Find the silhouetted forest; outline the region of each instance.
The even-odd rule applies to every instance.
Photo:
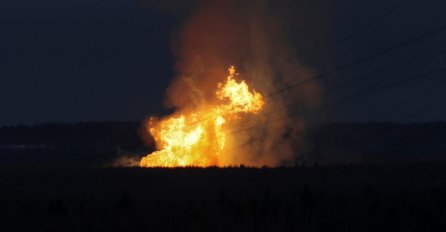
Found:
[[[4,127],[0,128],[0,166],[7,168],[13,166],[17,166],[27,168],[50,168],[54,166],[65,165],[102,165],[124,154],[144,154],[154,149],[143,141],[141,134],[141,122],[84,122],[82,123],[68,124],[60,123],[42,124],[31,126],[24,125]]]
[[[72,149],[80,148],[103,149],[109,149],[118,146],[125,148],[134,149],[141,145],[141,140],[138,133],[140,126],[140,122],[85,122],[72,124],[64,123],[57,123],[39,124],[32,126],[21,125],[15,126],[0,127],[0,145],[28,145],[53,147],[58,149],[68,148]]]
[[[73,124],[47,124],[28,126],[2,127],[0,133],[0,231],[185,231],[386,231],[446,231],[446,146],[444,142],[446,134],[446,123],[406,124],[382,123],[334,123],[310,127],[304,136],[307,146],[297,154],[297,162],[289,167],[273,168],[182,168],[170,169],[112,168],[107,165],[118,157],[128,155],[136,156],[146,154],[154,148],[140,138],[140,123],[130,122],[94,122]]]
[[[31,172],[1,171],[0,231],[393,231],[444,231],[446,227],[446,163],[438,164],[396,165],[347,165],[267,169],[235,168],[220,169],[216,168],[201,169],[197,168],[157,169],[123,168],[61,170],[50,172]]]
[[[408,162],[446,160],[446,123],[442,122],[435,123],[408,124],[388,123],[335,123],[309,126],[303,137],[305,147],[296,150],[296,164],[350,164]],[[122,155],[142,156],[155,149],[148,140],[150,136],[146,135],[144,143],[141,134],[141,124],[137,122],[86,122],[73,124],[43,124],[32,126],[21,125],[0,128],[0,160],[2,164],[13,165],[24,165],[28,163],[39,162],[43,165],[49,166],[61,163],[82,162],[89,164],[101,164],[112,161]]]

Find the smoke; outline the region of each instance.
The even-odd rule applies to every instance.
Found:
[[[296,54],[297,49],[292,46],[296,42],[294,37],[290,35],[290,20],[296,12],[289,12],[285,9],[290,7],[286,4],[276,4],[266,0],[204,0],[202,1],[185,1],[181,4],[174,4],[170,1],[148,1],[149,5],[182,15],[186,18],[172,38],[172,50],[177,60],[175,67],[177,76],[170,85],[166,93],[166,105],[180,112],[186,112],[214,99],[216,83],[223,82],[227,75],[227,66],[236,65],[241,76],[255,89],[267,97],[264,113],[259,115],[246,117],[240,122],[230,126],[234,131],[231,151],[233,163],[257,166],[266,165],[273,166],[291,164],[296,158],[303,145],[300,139],[305,130],[305,119],[293,116],[288,104],[297,103],[303,108],[313,107],[319,100],[317,96],[318,88],[317,83],[308,83],[296,90],[282,92],[273,96],[267,96],[293,84],[310,78],[314,75],[313,71],[299,61]],[[262,125],[246,129],[251,125]]]
[[[138,167],[140,158],[136,156],[132,155],[120,155],[117,159],[114,160],[109,164],[104,167]]]

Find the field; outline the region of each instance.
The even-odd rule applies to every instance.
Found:
[[[59,168],[42,171],[7,170],[1,172],[0,231],[439,231],[446,229],[446,163],[418,163],[418,164],[303,166],[291,168],[206,168],[151,169],[129,168]]]
[[[204,231],[403,231],[446,231],[446,168],[445,123],[409,124],[376,123],[364,124],[330,124],[309,128],[305,136],[305,151],[297,154],[295,163],[291,167],[269,168],[234,167],[230,168],[186,168],[166,169],[110,168],[110,164],[119,157],[126,156],[137,158],[152,151],[153,147],[142,141],[138,133],[139,123],[129,122],[107,122],[103,123],[49,124],[0,128],[0,231]]]

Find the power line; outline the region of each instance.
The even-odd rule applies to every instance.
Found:
[[[391,83],[387,85],[374,88],[370,91],[366,92],[358,92],[357,94],[344,98],[338,101],[332,103],[341,103],[351,99],[355,99],[358,97],[364,96],[371,93],[403,84],[419,78],[434,74],[439,73],[446,70],[446,67],[422,74],[413,76],[410,78]],[[262,139],[266,137],[266,135],[262,135],[257,137],[235,147],[228,149],[231,151],[253,143],[254,142]],[[251,129],[258,126],[265,125],[272,122],[271,120],[267,122],[258,124],[248,128],[244,128],[243,130],[236,131],[233,133],[237,133],[245,130]],[[285,125],[277,128],[272,133],[280,132],[289,126]],[[288,118],[280,118],[273,120],[274,121],[287,120]],[[417,113],[408,117],[411,118],[415,116],[421,112],[417,112]],[[435,105],[439,104],[446,101],[446,98],[436,104]],[[299,116],[299,114],[289,116],[294,117]],[[312,114],[318,111],[310,111]]]
[[[405,122],[409,121],[410,119],[414,118],[430,109],[444,103],[446,103],[446,97],[434,102],[432,103],[434,104],[427,105],[421,109],[416,112],[411,114],[403,119],[402,121]]]
[[[392,51],[403,47],[416,42],[424,38],[435,34],[441,31],[446,29],[446,25],[442,26],[407,40],[378,52],[371,54],[360,59],[346,64],[338,67],[328,72],[321,74],[300,82],[294,84],[287,87],[271,93],[265,96],[265,98],[271,97],[283,92],[288,91],[292,89],[314,80],[324,78],[334,73],[338,72],[367,61],[379,56],[381,56],[391,52]],[[437,70],[427,73],[421,75],[417,75],[411,78],[401,81],[396,82],[386,86],[382,86],[371,90],[373,92],[399,85],[419,78],[428,75],[443,71],[445,68]],[[364,93],[361,92],[354,95],[340,100],[336,103],[341,103],[349,100],[355,98],[363,96],[369,94],[371,92]],[[231,134],[250,129],[261,125],[265,125],[265,123],[260,124],[256,125],[240,130],[232,131]],[[201,121],[210,119],[216,116],[215,115],[209,117],[203,118],[193,122],[191,125],[195,124]],[[285,118],[276,119],[273,121],[280,120],[284,120],[289,118],[287,117]],[[299,115],[294,115],[290,117],[295,117]],[[314,113],[313,110],[309,111]]]
[[[290,85],[286,87],[270,93],[265,95],[264,98],[266,99],[291,90],[295,88],[316,80],[325,78],[335,73],[365,62],[372,59],[389,53],[394,50],[401,48],[435,34],[441,31],[446,29],[446,25],[442,25],[442,26],[409,39],[380,51],[368,55],[362,58],[346,64],[340,66],[332,70],[312,77],[297,83]],[[210,116],[199,119],[188,124],[191,126],[203,121],[205,121],[219,116],[215,114],[211,114]],[[226,112],[232,109],[226,109]],[[427,53],[430,51],[426,51]]]
[[[317,97],[321,94],[324,94],[332,92],[343,87],[356,81],[362,80],[381,72],[394,67],[398,65],[406,63],[420,56],[434,52],[443,47],[445,47],[446,43],[438,47],[432,48],[428,50],[402,60],[383,66],[378,68],[367,74],[359,76],[343,82],[329,89],[323,90],[325,91],[320,91],[310,96],[312,98]],[[407,69],[403,71],[400,75],[407,71],[411,71],[413,69],[417,67],[425,64],[438,56],[439,54],[434,55],[425,60],[416,64],[412,65]],[[296,105],[300,103],[300,100],[287,105],[284,109],[277,110],[271,111],[267,113],[262,114],[262,116],[271,115],[269,114],[285,111],[292,106]]]
[[[446,67],[439,69],[425,73],[419,74],[406,79],[400,80],[389,84],[384,86],[379,86],[367,91],[360,91],[351,96],[348,96],[339,100],[335,101],[331,103],[332,105],[342,103],[374,92],[389,88],[415,80],[425,76],[437,73],[443,71]],[[418,66],[424,64],[429,61],[434,57],[432,57],[415,66],[411,66],[407,69],[392,76],[394,77],[398,77]],[[233,131],[230,133],[237,133],[257,127],[263,125],[263,123],[259,123],[250,126]],[[292,107],[293,107],[301,102],[293,102],[288,105],[283,109],[270,112],[267,114],[273,114],[287,110]],[[303,114],[304,115],[309,113],[313,113],[321,108],[317,108],[315,109],[310,109],[300,113],[299,115]],[[342,84],[334,87],[329,91],[335,90],[350,82],[345,82]],[[282,117],[278,119],[274,119],[274,121],[279,120],[283,120],[288,119],[288,116]],[[316,94],[319,95],[320,93]]]
[[[267,95],[267,97],[270,97],[286,91],[288,91],[311,81],[324,78],[330,75],[335,73],[365,62],[375,58],[389,53],[394,50],[401,48],[435,34],[446,29],[446,24],[432,30],[411,38],[395,45],[387,48],[378,52],[373,53],[366,56],[357,60],[351,62],[340,66],[330,71],[317,75],[313,77],[278,90]]]
[[[398,2],[395,6],[379,15],[376,19],[373,20],[359,28],[349,35],[340,40],[335,43],[335,45],[325,50],[322,54],[322,56],[325,56],[330,53],[334,50],[343,45],[347,42],[355,38],[361,34],[374,26],[395,13],[396,10],[401,7],[401,2]]]
[[[426,88],[422,91],[408,98],[403,101],[396,104],[392,105],[393,106],[388,108],[390,109],[386,111],[376,115],[370,120],[368,121],[376,121],[400,109],[409,103],[413,101],[418,99],[428,93],[432,90],[440,86],[445,83],[446,83],[446,79],[443,80],[438,83],[435,83]]]

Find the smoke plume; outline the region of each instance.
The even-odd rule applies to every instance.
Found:
[[[236,123],[228,125],[233,133],[230,151],[232,160],[227,164],[260,166],[265,165],[272,166],[285,165],[293,163],[303,145],[300,139],[305,127],[305,120],[292,114],[290,109],[312,107],[319,101],[315,94],[319,87],[314,83],[308,83],[296,90],[280,92],[280,90],[295,83],[311,78],[314,74],[311,70],[300,63],[296,55],[296,48],[292,46],[294,40],[289,35],[289,18],[282,15],[284,8],[266,0],[249,1],[228,0],[186,1],[179,5],[173,4],[169,1],[152,1],[148,3],[170,12],[179,13],[186,18],[172,37],[172,50],[177,60],[175,67],[177,75],[168,88],[166,94],[166,105],[181,113],[190,111],[206,102],[215,100],[215,92],[216,84],[224,81],[227,75],[227,67],[235,64],[242,79],[246,80],[249,85],[265,96],[265,110],[259,115],[246,117]],[[291,103],[294,107],[290,108]]]

